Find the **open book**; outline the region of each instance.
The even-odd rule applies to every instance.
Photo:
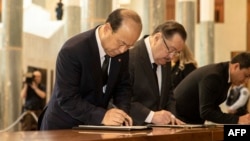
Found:
[[[104,126],[87,125],[79,125],[75,127],[73,127],[73,129],[88,130],[109,130],[124,131],[140,130],[145,130],[152,129],[152,127],[150,126],[106,126],[102,125]]]
[[[215,124],[188,124],[178,125],[164,124],[152,124],[149,126],[154,127],[162,127],[177,128],[204,128],[213,127],[217,127],[217,125]]]

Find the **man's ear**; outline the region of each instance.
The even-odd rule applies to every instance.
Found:
[[[161,39],[163,35],[161,35],[163,34],[159,32],[154,35],[154,40],[157,41]]]
[[[239,71],[240,69],[240,64],[238,63],[234,63],[233,65],[232,63],[233,69],[234,71],[238,69]]]
[[[105,23],[102,28],[102,30],[101,34],[102,38],[108,38],[112,33],[112,29],[110,23]]]
[[[236,70],[238,68],[240,71],[240,64],[239,63],[235,63]]]
[[[105,23],[104,26],[104,31],[105,33],[112,32],[112,28],[110,24],[111,23]]]

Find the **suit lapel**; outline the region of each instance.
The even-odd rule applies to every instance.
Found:
[[[169,92],[170,86],[170,80],[171,66],[171,62],[169,62],[165,65],[161,66],[162,82],[161,89],[161,93],[160,95],[159,89],[156,82],[155,81],[154,74],[152,73],[154,73],[152,69],[152,65],[150,61],[147,49],[145,44],[144,39],[142,39],[139,46],[136,47],[138,47],[138,51],[140,56],[140,58],[142,61],[142,65],[143,69],[145,72],[145,77],[147,77],[149,82],[155,82],[155,83],[152,83],[152,88],[154,92],[158,92],[155,94],[153,94],[161,99],[159,99],[160,101],[158,107],[160,109],[164,109],[164,104],[165,106],[168,99]]]
[[[117,57],[112,57],[111,60],[109,72],[108,80],[107,84],[106,93],[109,93],[110,92],[110,88],[114,85],[114,80],[116,80],[119,74],[118,75],[120,68],[120,67],[122,63],[123,60],[122,59],[120,56],[115,56]]]
[[[162,66],[162,83],[160,100],[159,109],[163,109],[164,107],[162,106],[166,105],[166,103],[168,100],[168,98],[170,94],[169,92],[170,88],[171,76],[170,77],[171,73],[171,62],[167,62],[167,64]]]
[[[88,60],[89,58],[88,63],[90,63],[91,69],[90,67],[91,71],[91,73],[93,80],[94,78],[95,86],[96,86],[99,94],[101,93],[102,95],[102,75],[101,64],[99,51],[95,35],[95,30],[93,30],[93,31],[90,38],[89,37],[90,41],[89,40],[90,44],[89,47],[90,53],[88,58]]]
[[[152,84],[152,88],[154,92],[157,92],[156,96],[157,94],[159,97],[159,89],[156,82],[154,74],[152,67],[152,65],[150,61],[147,49],[143,38],[140,43],[141,45],[138,46],[138,50],[139,52],[140,58],[142,61],[142,65],[143,69],[145,72],[145,77],[147,77],[150,83],[151,82],[155,82],[153,83]]]

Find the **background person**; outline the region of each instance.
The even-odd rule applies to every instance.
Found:
[[[197,68],[197,62],[194,58],[193,54],[190,49],[190,48],[185,45],[184,46],[183,50],[178,53],[179,54],[174,55],[172,60],[171,61],[171,90],[174,90],[175,87],[191,72]]]
[[[55,8],[56,16],[57,20],[62,20],[63,14],[63,4],[61,0],[59,0],[58,4],[57,2],[57,7]]]
[[[157,26],[151,35],[145,35],[142,39],[138,41],[132,49],[130,49],[130,72],[131,80],[133,88],[132,91],[132,95],[131,106],[130,113],[133,119],[135,125],[141,125],[149,123],[160,124],[184,124],[180,121],[171,114],[170,106],[167,102],[169,97],[170,79],[170,62],[174,55],[179,53],[183,49],[187,35],[186,31],[182,25],[174,21],[167,21]],[[154,63],[157,67],[154,72]]]
[[[131,86],[129,82],[129,73],[128,68],[129,54],[128,50],[136,42],[140,35],[142,28],[141,19],[137,13],[128,9],[115,9],[108,17],[105,23],[85,32],[79,34],[69,39],[63,46],[58,54],[56,66],[56,78],[55,85],[52,96],[44,112],[44,116],[40,116],[39,121],[41,124],[41,130],[70,129],[80,124],[85,125],[121,125],[125,122],[125,125],[132,125],[132,120],[128,113],[130,105]],[[109,75],[107,81],[105,81],[106,75],[102,75],[102,66],[105,62],[109,62],[108,73]],[[111,97],[117,108],[107,109]],[[107,54],[110,58],[109,61],[104,61]]]
[[[45,87],[42,83],[41,85],[42,77],[42,75],[40,71],[39,70],[35,70],[29,78],[27,78],[21,91],[21,98],[24,99],[23,111],[30,111],[34,112],[37,117],[39,117],[45,105],[46,91]],[[21,125],[22,130],[26,131],[33,130],[37,130],[37,122],[31,114],[26,114],[21,121],[22,127]]]
[[[174,104],[170,104],[172,105],[175,105],[175,101],[173,96],[173,92],[177,85],[191,72],[197,68],[197,62],[194,58],[193,54],[188,46],[185,44],[183,48],[179,53],[174,55],[172,60],[171,61],[171,80],[170,95],[169,102]],[[175,113],[175,106],[172,110],[173,113]]]

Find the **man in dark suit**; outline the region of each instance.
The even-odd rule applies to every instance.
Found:
[[[45,112],[44,116],[40,116],[39,123],[41,122],[40,130],[65,129],[69,129],[80,124],[91,125],[121,125],[124,123],[127,125],[132,125],[132,120],[128,113],[130,105],[131,86],[129,82],[129,77],[128,64],[129,54],[128,50],[137,40],[140,35],[142,28],[141,20],[138,14],[132,10],[124,9],[117,9],[110,14],[104,24],[100,25],[93,29],[77,35],[68,40],[63,46],[58,55],[56,66],[56,78],[54,90]],[[102,71],[101,67],[106,54],[110,57],[108,69],[109,75],[107,82],[105,83],[104,77],[102,77]],[[118,107],[107,110],[108,105],[110,98],[113,98],[114,104]]]
[[[245,52],[239,54],[233,58],[230,62],[222,62],[220,63],[207,65],[199,68],[190,73],[187,77],[184,78],[176,88],[174,92],[174,96],[176,101],[176,117],[187,123],[198,124],[202,124],[206,121],[210,121],[215,123],[228,124],[250,124],[250,114],[246,114],[242,116],[235,115],[221,112],[220,105],[226,100],[229,87],[233,84],[234,85],[240,85],[248,81],[250,77],[250,53]]]
[[[181,124],[184,123],[177,119],[171,114],[171,110],[170,106],[168,102],[169,95],[171,66],[170,67],[170,62],[174,55],[183,49],[187,35],[186,31],[182,25],[174,21],[167,21],[157,27],[156,28],[151,35],[147,35],[137,42],[134,47],[130,51],[130,74],[133,87],[132,98],[130,113],[135,125],[141,125],[149,123],[160,124]],[[153,64],[157,67],[154,73]]]

